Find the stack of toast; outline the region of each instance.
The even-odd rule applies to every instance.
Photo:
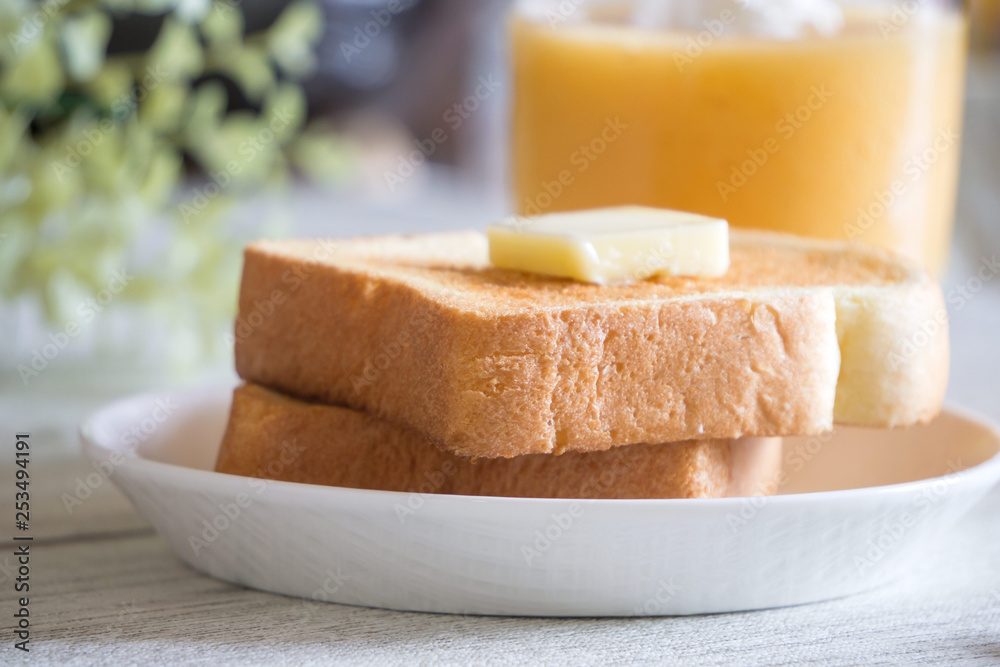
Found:
[[[473,232],[335,240],[260,241],[246,248],[235,341],[237,371],[246,383],[237,389],[216,468],[220,472],[299,482],[381,490],[523,497],[606,498],[686,498],[736,496],[772,492],[781,469],[781,436],[819,434],[838,423],[888,429],[929,421],[940,409],[948,373],[948,338],[943,297],[935,280],[908,259],[875,248],[735,229],[730,236],[730,268],[722,278],[656,277],[623,285],[594,285],[491,266],[486,235]]]

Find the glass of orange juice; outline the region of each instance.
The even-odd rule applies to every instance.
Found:
[[[968,24],[960,5],[946,0],[603,0],[520,0],[510,21],[514,81],[512,159],[514,208],[520,214],[634,203],[693,211],[726,218],[733,225],[873,243],[903,251],[940,273],[948,254],[956,193]]]

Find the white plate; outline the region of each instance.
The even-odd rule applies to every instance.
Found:
[[[181,559],[211,576],[265,591],[354,605],[437,612],[545,616],[671,615],[748,610],[812,602],[856,593],[886,582],[921,555],[927,544],[971,508],[1000,478],[1000,438],[994,428],[978,418],[950,409],[929,426],[894,431],[843,429],[833,436],[786,440],[784,495],[740,499],[575,501],[408,494],[265,481],[211,472],[230,404],[230,387],[214,387],[166,396],[141,396],[114,403],[89,419],[82,428],[85,452],[107,472],[140,512],[166,538]]]

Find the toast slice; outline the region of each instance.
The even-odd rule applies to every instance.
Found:
[[[296,482],[403,492],[550,498],[697,498],[754,495],[774,491],[780,471],[781,447],[780,438],[750,438],[738,441],[704,440],[654,445],[633,445],[602,452],[528,455],[509,459],[470,459],[443,451],[419,434],[350,409],[300,401],[253,384],[236,388],[230,417],[215,469],[219,472]]]
[[[928,274],[911,262],[881,249],[767,233],[732,230],[729,273],[718,279],[657,278],[621,286],[597,286],[490,267],[486,237],[475,232],[337,240],[261,241],[246,248],[235,341],[237,371],[245,379],[303,398],[352,407],[417,431],[451,452],[474,457],[510,457],[524,454],[603,450],[626,444],[718,438],[815,434],[830,429],[833,423],[889,428],[927,421],[941,409],[948,368],[947,324],[941,290]]]

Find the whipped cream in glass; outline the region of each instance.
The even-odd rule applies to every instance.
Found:
[[[612,15],[638,27],[649,29],[664,29],[699,32],[711,25],[719,35],[766,37],[787,40],[803,38],[811,34],[830,36],[840,31],[845,22],[841,6],[834,0],[633,0],[626,2],[619,0],[522,0],[517,4],[520,15],[548,22],[552,28],[559,23],[587,21],[598,15]]]

